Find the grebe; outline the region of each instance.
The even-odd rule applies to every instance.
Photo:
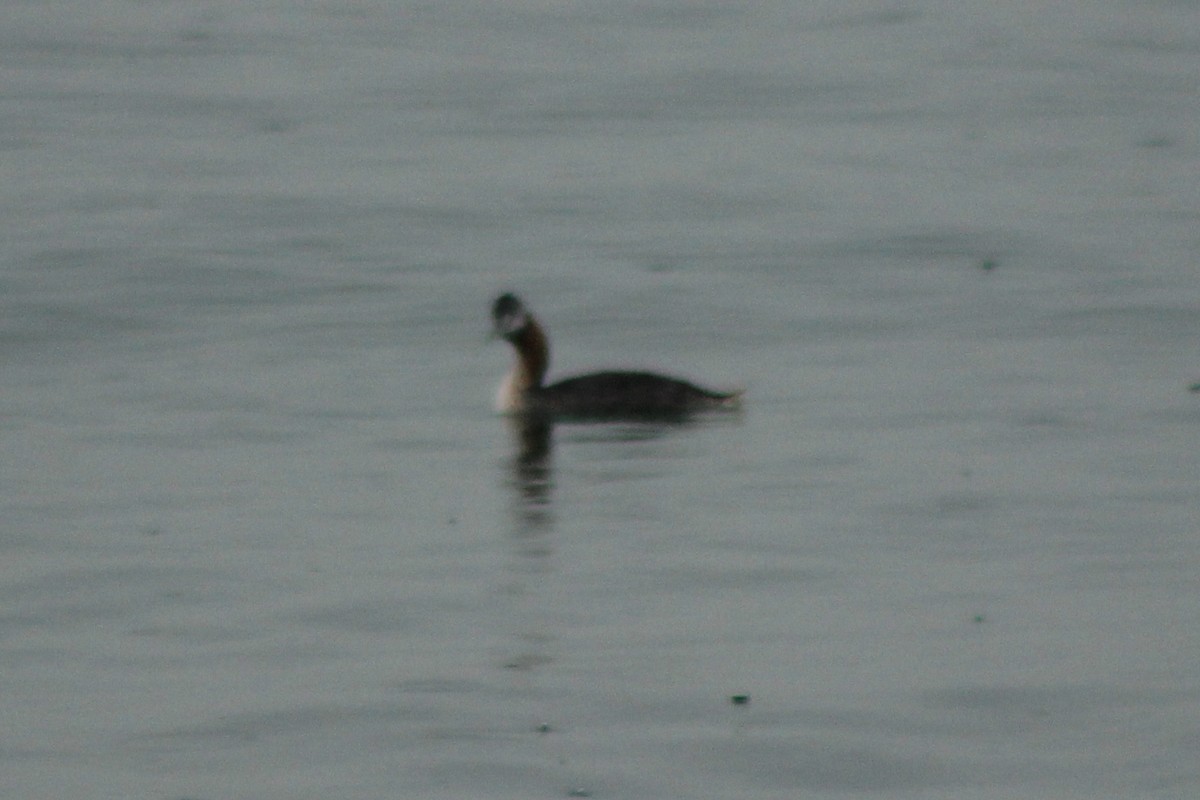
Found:
[[[682,380],[646,372],[628,371],[604,371],[566,379],[549,385],[542,385],[549,362],[549,345],[543,328],[515,295],[506,292],[494,301],[492,312],[495,335],[510,342],[516,350],[516,360],[513,368],[500,387],[496,400],[497,411],[511,414],[528,413],[579,419],[623,419],[677,417],[704,410],[733,409],[739,407],[742,391],[718,392],[703,388]]]

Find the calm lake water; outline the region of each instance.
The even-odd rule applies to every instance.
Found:
[[[337,800],[385,798],[1193,798],[1200,795],[1200,392],[1200,95],[1200,6],[1187,2],[751,2],[165,2],[54,0],[6,4],[0,35],[0,415],[0,795],[6,798]],[[746,411],[678,426],[558,426],[542,460],[523,458],[518,434],[490,405],[511,354],[487,338],[489,301],[502,289],[520,292],[552,333],[555,375],[598,366],[648,367],[747,391]]]

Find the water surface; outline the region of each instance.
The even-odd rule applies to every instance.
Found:
[[[0,41],[2,455],[0,491],[0,794],[13,798],[713,797],[1192,798],[1200,788],[1197,554],[1198,307],[1200,18],[1189,3],[1108,1],[1093,8],[934,3],[716,4],[106,3],[66,0],[9,7]],[[556,375],[593,366],[645,366],[748,390],[746,412],[675,426],[558,426],[533,454],[489,403],[510,354],[485,338],[491,297],[518,290],[551,330]]]

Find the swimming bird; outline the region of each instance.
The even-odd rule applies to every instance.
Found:
[[[506,292],[495,300],[492,307],[494,334],[513,345],[516,355],[514,366],[501,385],[496,398],[497,411],[511,414],[535,414],[574,419],[631,419],[683,417],[698,411],[738,408],[742,391],[718,392],[676,378],[643,371],[603,371],[565,379],[548,385],[544,381],[549,363],[549,345],[545,330],[517,296]]]

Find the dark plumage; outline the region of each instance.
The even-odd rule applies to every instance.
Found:
[[[504,294],[495,300],[492,310],[495,334],[513,345],[518,358],[497,397],[497,409],[507,413],[534,413],[574,419],[625,419],[681,417],[698,411],[737,408],[740,402],[741,391],[721,392],[710,390],[680,379],[641,371],[603,371],[566,379],[547,385],[543,383],[549,362],[549,345],[544,330],[514,294]]]

